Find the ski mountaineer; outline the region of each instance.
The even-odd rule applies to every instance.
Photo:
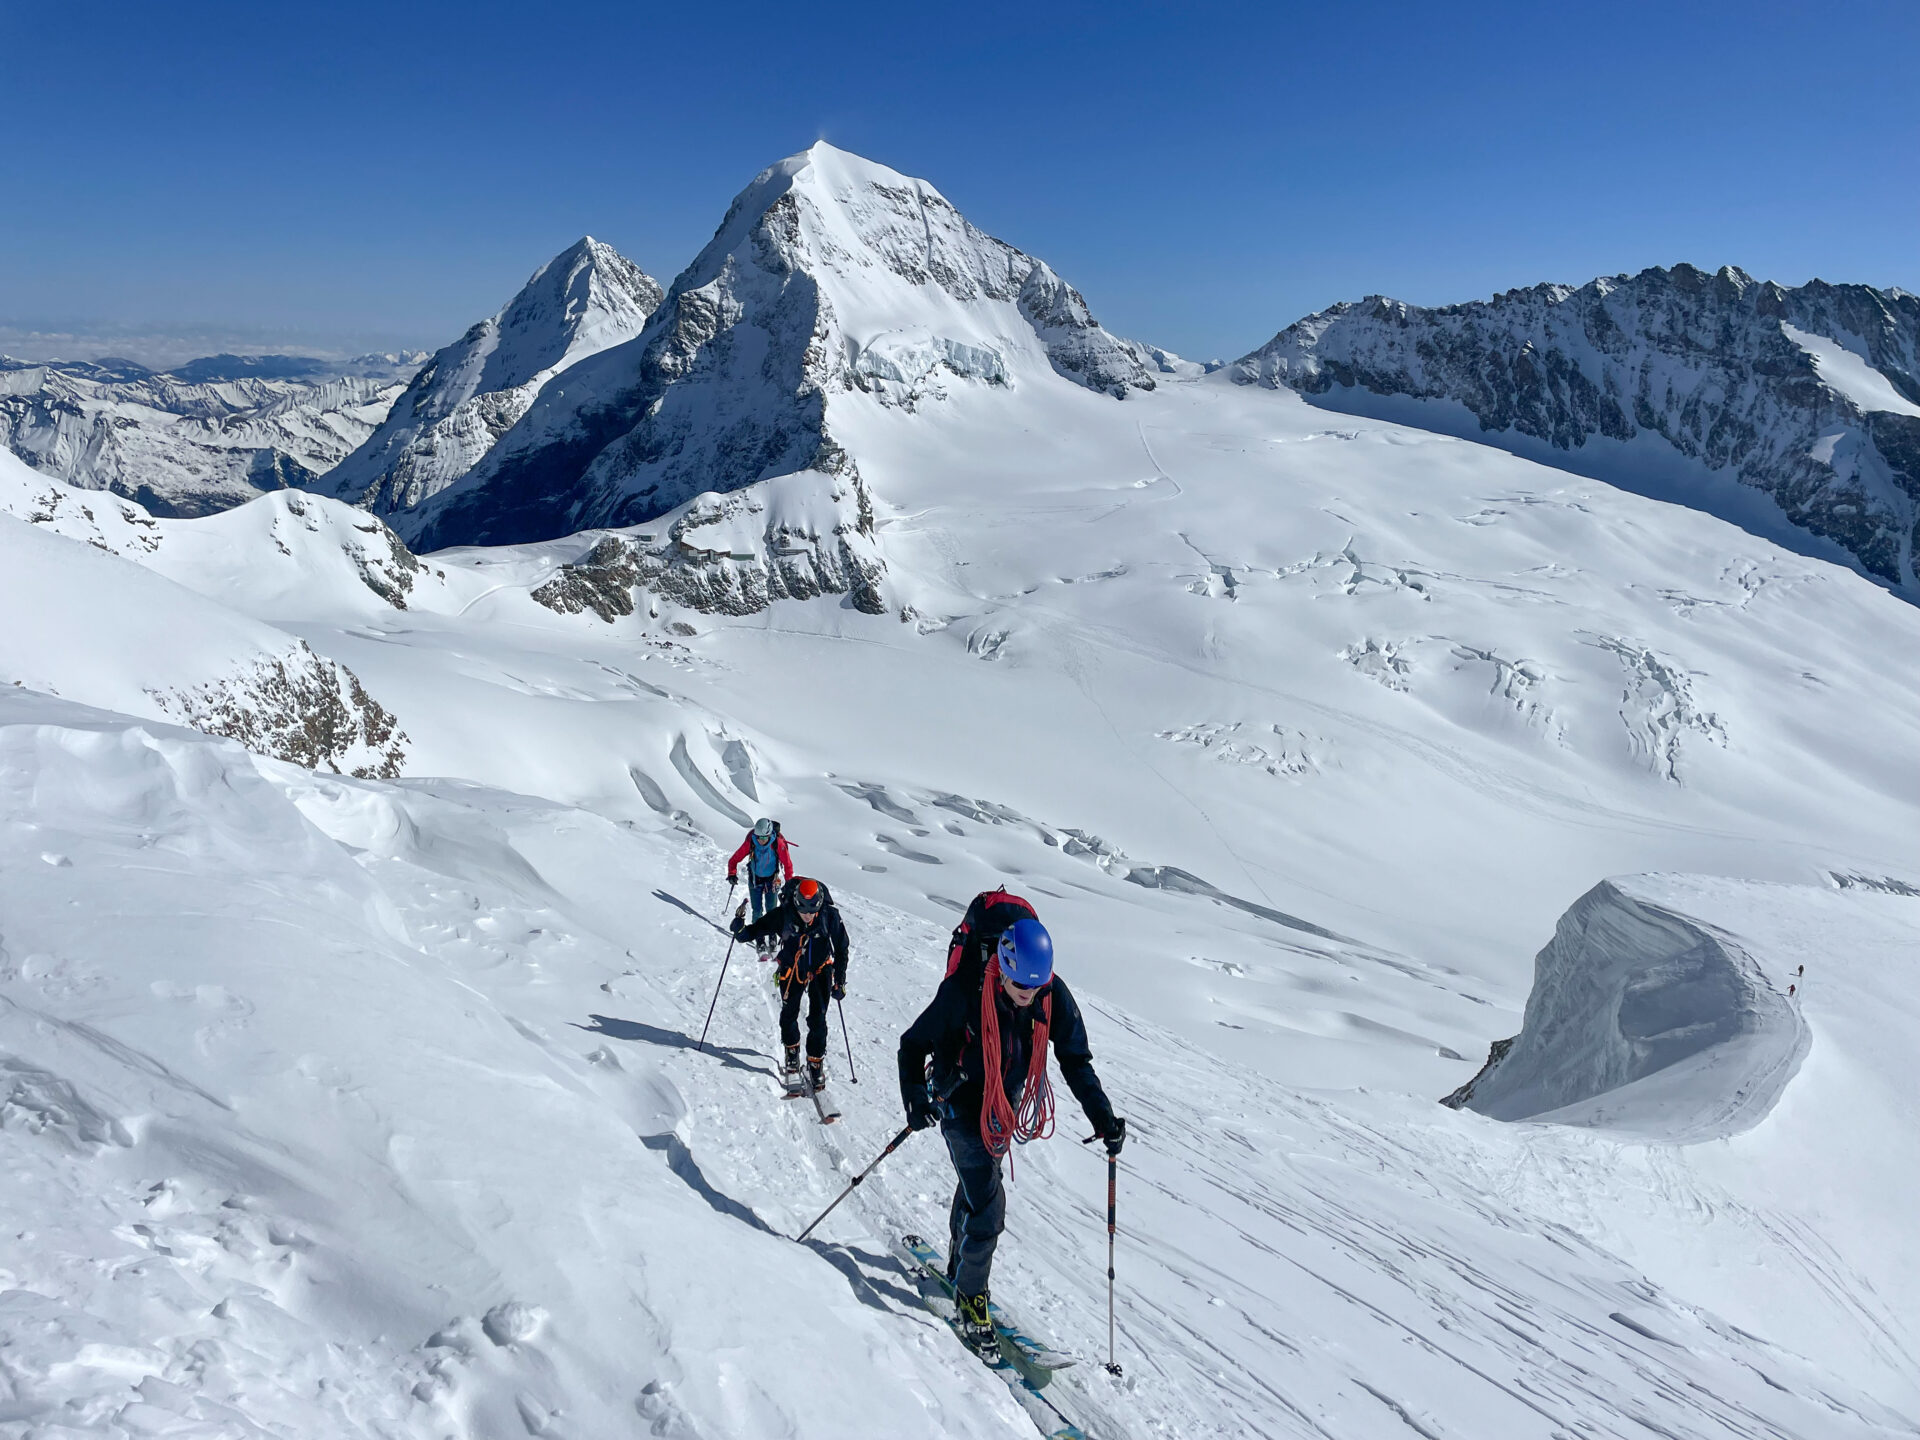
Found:
[[[781,991],[780,1029],[786,1071],[791,1078],[799,1073],[799,1037],[798,1012],[803,996],[810,999],[806,1043],[809,1078],[816,1092],[825,1085],[824,1064],[828,1026],[828,999],[844,999],[848,956],[848,934],[826,887],[817,880],[803,877],[788,884],[781,903],[755,922],[744,920],[744,903],[735,913],[730,928],[736,939],[754,942],[769,938],[776,942],[776,979]]]
[[[1053,1130],[1053,1094],[1045,1063],[1048,1041],[1072,1092],[1110,1154],[1118,1155],[1125,1138],[1125,1121],[1114,1114],[1094,1069],[1083,1015],[1064,981],[1054,974],[1052,940],[1044,926],[1029,914],[1002,932],[983,964],[952,967],[927,1008],[902,1035],[898,1053],[899,1077],[908,1123],[915,1131],[939,1123],[958,1176],[951,1212],[948,1275],[957,1293],[961,1337],[980,1354],[992,1354],[997,1344],[988,1308],[990,1268],[1006,1214],[1000,1162],[1013,1143],[1047,1137]]]
[[[749,898],[751,902],[753,920],[757,922],[773,907],[782,873],[789,884],[794,877],[788,845],[777,822],[762,816],[756,821],[741,845],[728,860],[726,879],[730,888],[737,883],[739,866],[744,859],[748,862]]]

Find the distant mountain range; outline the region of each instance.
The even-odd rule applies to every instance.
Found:
[[[211,356],[162,372],[126,359],[26,362],[0,356],[0,443],[41,472],[89,489],[108,490],[137,500],[158,515],[193,516],[229,508],[270,490],[308,483],[330,469],[370,435],[425,356],[402,352],[331,362],[296,356]]]
[[[1721,515],[1785,543],[1849,563],[1903,593],[1920,595],[1920,296],[1861,285],[1782,286],[1684,265],[1430,309],[1375,296],[1300,319],[1220,374],[1102,328],[1078,291],[1041,260],[976,229],[932,186],[823,143],[766,169],[736,198],[710,243],[666,289],[612,248],[587,236],[543,266],[505,306],[413,370],[414,356],[377,357],[324,371],[297,356],[214,356],[160,374],[125,361],[0,365],[0,438],[30,464],[71,483],[136,496],[159,514],[205,513],[288,484],[375,510],[417,548],[527,541],[667,519],[680,538],[664,558],[698,554],[680,507],[785,476],[810,475],[831,497],[826,532],[770,520],[763,549],[799,588],[850,585],[871,566],[854,555],[873,509],[860,466],[877,415],[939,445],[938,407],[961,390],[1005,395],[1009,425],[1032,388],[1070,385],[1090,403],[1115,404],[1166,383],[1245,384],[1293,390],[1314,404],[1464,436]],[[735,510],[703,501],[701,526]]]
[[[1477,302],[1428,310],[1378,296],[1308,316],[1230,368],[1237,382],[1290,388],[1323,406],[1458,433],[1625,486],[1723,512],[1752,497],[1713,492],[1708,477],[1730,479],[1775,502],[1778,520],[1827,541],[1888,585],[1914,591],[1920,476],[1920,295],[1816,281],[1794,289],[1758,281],[1730,265],[1712,274],[1681,265],[1568,286],[1542,285]]]

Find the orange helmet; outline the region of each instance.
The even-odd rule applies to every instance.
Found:
[[[825,898],[824,888],[816,880],[809,878],[801,878],[796,882],[795,893],[795,902],[798,909],[805,914],[817,913],[823,906]]]

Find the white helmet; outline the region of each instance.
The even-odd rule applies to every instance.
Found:
[[[772,836],[774,825],[770,818],[763,817],[754,822],[753,833],[755,837],[763,841]]]

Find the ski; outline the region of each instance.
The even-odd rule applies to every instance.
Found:
[[[786,1089],[784,1098],[791,1100],[806,1098],[812,1099],[822,1125],[835,1124],[841,1117],[842,1112],[827,1086],[813,1087],[807,1072],[803,1069],[782,1072]]]
[[[1028,1375],[1008,1357],[1004,1332],[1000,1332],[1002,1340],[1001,1353],[985,1357],[967,1348],[1007,1385],[1016,1402],[1024,1409],[1046,1440],[1088,1440],[1084,1431],[1067,1418]],[[902,1238],[897,1248],[917,1276],[916,1288],[924,1306],[947,1323],[959,1339],[958,1316],[940,1257],[922,1238],[909,1235]],[[930,1253],[936,1263],[930,1268],[919,1256]]]
[[[1032,1335],[1000,1306],[989,1301],[989,1314],[1007,1358],[1036,1389],[1044,1388],[1054,1373],[1077,1364],[1077,1357],[1058,1351]],[[954,1291],[946,1276],[944,1256],[924,1238],[910,1234],[901,1238],[898,1249],[901,1257],[937,1286],[942,1299],[950,1306],[954,1301]]]

